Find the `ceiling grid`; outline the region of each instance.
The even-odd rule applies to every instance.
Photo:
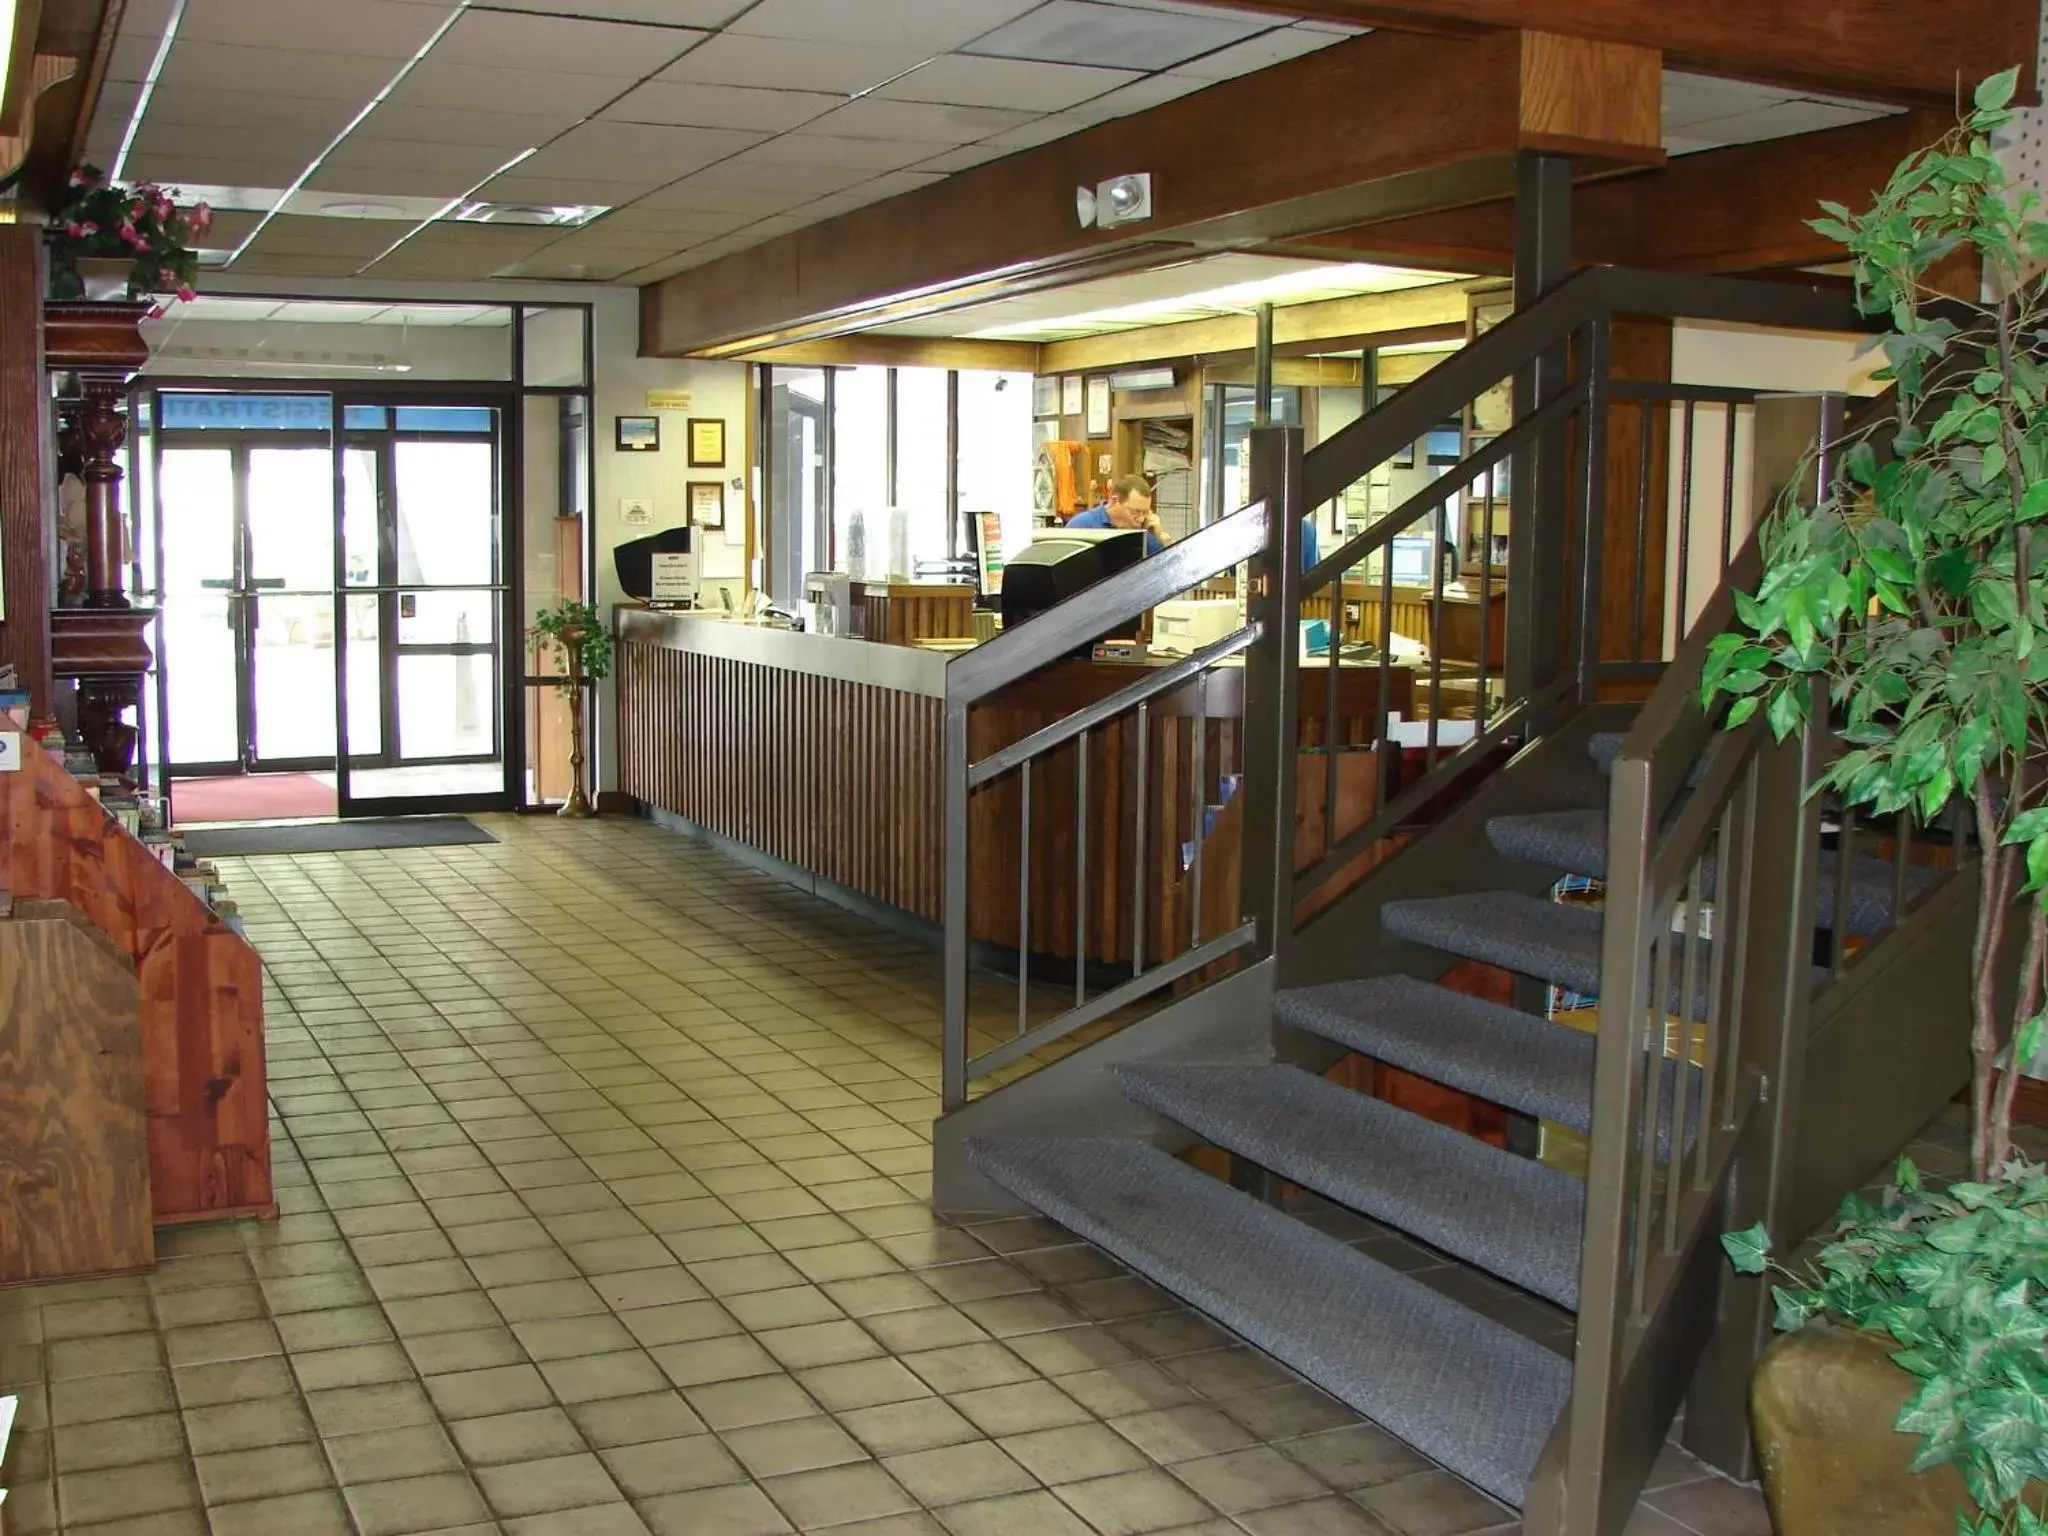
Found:
[[[976,166],[1338,42],[1363,28],[1167,0],[395,0],[129,0],[88,149],[97,162],[210,197],[223,209],[215,237],[236,272],[258,275],[546,279],[646,283]],[[1667,73],[1666,134],[1673,152],[1850,122],[1882,108]],[[560,223],[464,221],[455,214],[468,203],[585,211]]]

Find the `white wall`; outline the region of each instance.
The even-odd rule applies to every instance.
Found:
[[[1857,338],[1743,326],[1684,322],[1674,327],[1672,378],[1678,383],[1797,392],[1876,393],[1871,372],[1882,364],[1881,353],[1857,354]],[[1670,487],[1666,581],[1666,655],[1679,632],[1679,561],[1685,559],[1684,622],[1688,628],[1719,582],[1722,560],[1722,521],[1727,478],[1728,406],[1699,404],[1693,412],[1690,537],[1680,551],[1685,427],[1683,410],[1673,406],[1669,421]],[[1735,451],[1731,548],[1739,548],[1751,529],[1750,411],[1738,407],[1734,414]]]
[[[152,376],[302,378],[326,387],[345,387],[360,382],[417,382],[437,379],[504,380],[511,376],[511,325],[410,326],[181,320],[175,307],[164,319],[145,323],[144,334],[152,348],[152,359],[143,371]]]

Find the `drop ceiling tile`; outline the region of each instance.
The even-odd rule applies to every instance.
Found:
[[[195,239],[195,247],[202,249],[232,249],[253,233],[262,215],[250,212],[225,211],[214,213],[211,224],[206,234]]]
[[[1142,78],[1132,71],[954,53],[939,57],[875,92],[881,98],[1043,112],[1060,111]]]
[[[959,172],[1006,156],[1013,151],[999,144],[985,142],[958,147],[920,162],[910,169],[924,172],[945,175]]]
[[[357,133],[388,139],[414,140],[423,143],[484,146],[510,153],[526,147],[537,147],[573,126],[580,118],[566,113],[544,114],[461,110],[384,102],[357,128]]]
[[[146,119],[135,143],[135,152],[166,156],[173,160],[231,158],[250,148],[251,133],[233,128],[157,125]],[[274,130],[262,135],[262,149],[267,156],[304,166],[312,162],[331,141],[332,136],[318,133]]]
[[[1038,0],[919,0],[863,0],[856,5],[843,0],[761,0],[730,29],[740,34],[888,47],[924,48],[929,55],[952,50],[1036,8]]]
[[[282,49],[314,55],[356,55],[396,62],[412,57],[430,39],[454,7],[412,5],[386,0],[349,0],[344,6],[328,0],[187,0],[176,47],[188,40]]]
[[[403,105],[462,111],[488,112],[514,106],[523,114],[564,116],[577,121],[594,113],[624,91],[626,82],[615,77],[533,69],[489,68],[441,61],[430,55],[394,90],[388,100]]]
[[[608,229],[601,224],[571,233],[548,248],[552,251],[580,256],[598,252],[628,256],[640,261],[670,254],[713,237],[733,233],[730,228],[693,232],[670,232]]]
[[[705,188],[725,188],[744,192],[795,193],[816,196],[844,190],[871,178],[883,167],[867,168],[762,161],[758,150],[746,152],[695,174],[690,183]]]
[[[1082,115],[1079,108],[1068,112],[1047,115],[1017,129],[994,136],[975,147],[991,149],[999,155],[1006,155],[1050,143],[1097,125],[1099,118]]]
[[[1173,72],[1152,75],[1082,104],[1065,114],[1071,120],[1084,123],[1101,122],[1147,110],[1205,89],[1218,82],[1194,76]]]
[[[1328,32],[1343,36],[1356,36],[1365,35],[1373,31],[1372,27],[1318,18],[1297,21],[1294,25],[1303,30]]]
[[[1744,82],[1667,70],[1662,77],[1662,117],[1665,128],[1683,128],[1692,124],[1731,116],[1791,99],[1797,93]]]
[[[660,26],[711,29],[721,27],[745,10],[752,0],[490,0],[496,9],[567,14],[618,22],[635,22]],[[445,4],[447,0],[431,0],[437,4]]]
[[[131,154],[124,173],[129,181],[146,180],[172,186],[187,185],[264,188],[289,186],[305,169],[305,163],[286,159],[234,158],[215,158],[183,155],[175,156],[139,149]]]
[[[600,179],[630,179],[646,173],[667,181],[761,142],[763,133],[719,128],[655,125],[597,120],[581,124],[547,146],[536,159],[558,164],[581,163]]]
[[[162,125],[232,128],[244,131],[282,129],[318,132],[330,140],[351,121],[360,104],[326,98],[251,92],[224,93],[194,90],[190,87],[160,84],[151,95],[145,121],[150,128]]]
[[[665,81],[691,81],[735,87],[754,87],[835,93],[847,95],[868,91],[932,58],[933,49],[914,46],[889,48],[738,35],[730,32],[715,36],[663,70],[659,78]]]
[[[193,40],[181,34],[173,46],[159,81],[161,86],[186,88],[230,96],[247,88],[252,81],[261,81],[267,93],[306,96],[345,101],[358,108],[390,83],[399,66],[392,60],[344,54],[320,56],[282,49]]]
[[[501,306],[461,304],[408,304],[391,306],[378,316],[379,323],[410,326],[509,325],[509,311]]]
[[[554,71],[615,77],[624,80],[637,80],[669,63],[703,38],[704,34],[658,27],[516,12],[468,9],[435,47],[429,57],[449,64],[491,68],[546,68]]]
[[[801,129],[800,135],[919,142],[927,144],[965,144],[1017,128],[1033,120],[1037,114],[1018,111],[866,97],[847,104]]]
[[[353,258],[345,256],[312,256],[281,253],[259,254],[253,250],[237,259],[231,269],[238,275],[279,276],[345,277],[354,275],[361,264]],[[207,274],[201,273],[202,288]]]
[[[279,304],[272,318],[280,323],[329,325],[383,323],[386,308],[383,304],[367,302],[292,301]]]
[[[145,326],[166,332],[181,323],[193,321],[247,323],[266,319],[282,307],[275,299],[204,295],[192,301],[173,301],[167,306],[165,315],[154,321],[144,321]]]
[[[1335,35],[1290,27],[1273,30],[1176,65],[1175,73],[1210,80],[1228,79],[1255,72],[1328,47],[1345,40]]]
[[[947,179],[945,175],[912,169],[892,172],[857,185],[836,196],[838,200],[858,199],[858,202],[847,202],[847,207],[858,206],[915,191]]]
[[[624,183],[600,181],[593,178],[535,174],[526,173],[527,161],[519,168],[493,179],[476,192],[480,200],[504,203],[529,203],[552,206],[581,205],[611,207],[631,202],[653,189],[645,182]]]
[[[1221,14],[1168,12],[1097,3],[1092,0],[1052,0],[962,50],[976,54],[1149,71],[1166,68],[1271,29],[1271,20],[1243,20]]]
[[[265,224],[252,249],[298,253],[375,256],[405,233],[406,225],[391,222],[324,218],[284,214],[275,217]]]
[[[1789,100],[1733,116],[1687,125],[1685,135],[1721,144],[1747,143],[1802,134],[1864,121],[1880,113],[1874,109],[1841,106],[1815,101]]]
[[[942,143],[888,139],[836,138],[807,134],[792,134],[766,142],[749,152],[748,158],[756,163],[853,170],[867,173],[860,180],[882,172],[902,168],[929,158],[947,146]]]
[[[587,282],[597,284],[610,284],[629,271],[629,264],[615,261],[602,264],[588,264],[550,260],[544,257],[517,263],[488,275],[505,279]]]
[[[713,255],[699,254],[700,248],[620,274],[622,280],[638,286],[649,284],[694,268],[715,259]]]
[[[698,82],[651,81],[637,87],[600,114],[605,118],[637,123],[681,125],[777,132],[792,129],[840,106],[845,98],[837,94],[712,85]]]
[[[482,179],[503,165],[510,156],[496,147],[377,137],[360,132],[351,134],[323,160],[322,171],[405,169],[453,173],[467,178],[467,185]]]
[[[160,47],[160,34],[146,35],[132,31],[124,26],[109,54],[108,81],[138,84],[147,79],[150,68]]]
[[[793,201],[782,198],[780,207],[746,212],[720,212],[687,208],[656,208],[637,205],[613,211],[593,225],[623,239],[628,236],[658,235],[676,238],[687,236],[707,238],[732,232],[757,218],[793,205]]]
[[[699,215],[757,218],[784,211],[813,194],[804,189],[790,190],[739,180],[737,184],[717,185],[711,178],[712,172],[699,173],[652,192],[625,211],[646,213],[650,218],[670,213],[680,216]]]
[[[377,201],[380,197],[453,199],[465,193],[479,178],[460,169],[412,167],[382,167],[371,169],[361,167],[322,165],[308,180],[305,187],[316,192],[334,194],[339,201]]]

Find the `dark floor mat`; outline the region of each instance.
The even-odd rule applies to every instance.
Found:
[[[463,816],[421,816],[381,818],[271,826],[223,826],[184,831],[186,850],[194,857],[212,858],[302,854],[493,843],[499,839]]]

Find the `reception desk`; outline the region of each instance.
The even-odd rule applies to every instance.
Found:
[[[948,654],[913,647],[755,627],[692,615],[622,607],[616,613],[620,788],[643,804],[768,858],[787,871],[936,925],[941,917],[943,866],[943,707]],[[1152,701],[1140,789],[1138,723],[1131,715],[1088,734],[1085,786],[1076,743],[1050,754],[1034,768],[1028,837],[1021,826],[1021,786],[1015,773],[980,788],[970,802],[970,926],[977,941],[1070,960],[1081,945],[1092,961],[1127,961],[1141,920],[1148,963],[1184,950],[1197,923],[1183,857],[1207,808],[1227,800],[1224,783],[1242,764],[1243,672],[1228,666]],[[1063,661],[978,705],[970,718],[971,755],[978,760],[1128,684],[1138,663]],[[1377,666],[1340,668],[1338,749],[1347,753],[1342,783],[1369,795],[1371,750],[1380,708],[1413,714],[1411,674],[1395,668],[1383,703]],[[1301,748],[1320,754],[1326,721],[1302,721]],[[1024,911],[1019,853],[1031,861],[1029,912]],[[1303,773],[1304,790],[1320,795],[1324,774]],[[1301,809],[1319,828],[1325,809],[1318,801]]]

